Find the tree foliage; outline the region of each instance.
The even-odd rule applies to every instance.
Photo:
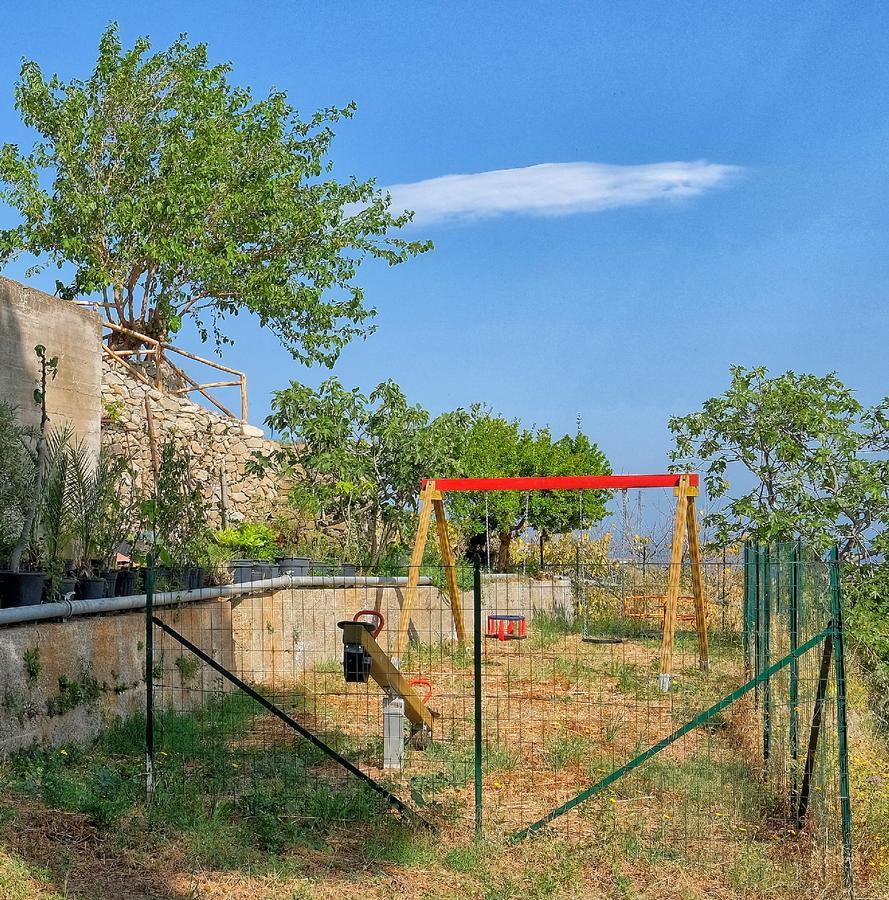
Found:
[[[394,265],[432,245],[388,236],[411,216],[389,214],[389,198],[368,181],[334,179],[328,157],[336,123],[353,115],[354,105],[324,109],[303,120],[277,89],[256,101],[249,90],[229,83],[230,65],[210,65],[205,44],[190,45],[185,35],[161,52],[151,53],[148,39],[140,38],[130,50],[123,47],[115,24],[102,34],[96,68],[86,80],[45,77],[38,63],[25,60],[14,96],[24,122],[41,135],[29,153],[9,144],[0,148],[0,195],[21,214],[20,224],[0,231],[0,265],[24,252],[38,258],[33,272],[53,263],[69,277],[57,282],[59,295],[70,298],[100,295],[109,319],[161,340],[176,332],[185,318],[192,317],[204,339],[228,340],[221,322],[245,310],[255,314],[300,361],[331,364],[348,340],[370,333],[373,311],[354,279],[362,260],[373,256]]]
[[[610,474],[611,468],[603,452],[585,434],[565,435],[555,441],[547,428],[525,430],[518,421],[493,415],[480,407],[474,407],[460,456],[460,473],[467,477],[508,477],[562,475],[593,475]],[[508,565],[511,540],[530,527],[545,536],[591,526],[605,516],[608,491],[570,491],[522,492],[506,491],[487,493],[454,493],[447,496],[451,518],[468,541],[482,548],[488,531],[498,539],[496,566],[502,570]]]
[[[731,370],[731,384],[725,392],[704,402],[701,411],[669,420],[676,445],[670,456],[678,468],[702,468],[710,500],[723,499],[725,504],[707,516],[704,524],[715,529],[716,539],[724,544],[746,536],[763,541],[786,540],[799,535],[816,548],[838,544],[842,553],[868,554],[872,539],[885,526],[889,510],[889,401],[865,408],[834,373],[822,377],[789,371],[772,378],[765,367],[746,368],[734,365]]]
[[[190,453],[177,440],[175,432],[169,432],[161,444],[153,495],[142,502],[141,515],[147,527],[152,533],[154,549],[163,565],[182,568],[206,561],[207,548],[210,538],[206,509],[201,489],[192,470]]]
[[[326,379],[317,391],[295,381],[273,395],[272,413],[265,422],[289,443],[260,464],[273,465],[281,474],[298,475],[292,494],[293,503],[303,512],[315,517],[323,531],[345,535],[345,553],[364,555],[368,564],[376,564],[383,549],[396,537],[404,537],[416,507],[421,479],[432,473],[453,473],[467,416],[461,410],[433,418],[420,405],[410,405],[400,387],[392,381],[380,383],[369,395],[344,387],[337,378]]]

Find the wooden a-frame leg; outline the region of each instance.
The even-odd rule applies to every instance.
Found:
[[[695,610],[696,628],[698,637],[699,655],[699,666],[702,671],[709,671],[709,643],[707,629],[703,573],[700,546],[700,540],[694,496],[687,497],[687,527],[689,554],[692,578]]]
[[[427,486],[421,494],[419,521],[408,574],[408,581],[400,614],[394,654],[394,662],[399,665],[406,645],[411,614],[416,598],[420,570],[426,545],[433,506],[430,496],[434,490],[434,482],[427,482]]]
[[[437,532],[442,559],[446,575],[454,625],[457,639],[460,645],[466,644],[466,637],[460,591],[449,538],[443,500],[439,498],[433,498],[432,503],[435,515]]]
[[[687,476],[682,476],[678,487],[668,584],[665,606],[659,677],[658,681],[659,689],[664,692],[669,692],[672,667],[674,635],[680,583],[682,555],[687,518],[686,509],[689,484]]]

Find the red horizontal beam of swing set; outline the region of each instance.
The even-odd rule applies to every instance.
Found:
[[[482,478],[458,478],[424,479],[422,483],[424,489],[428,481],[434,481],[435,489],[442,492],[560,490],[623,490],[628,489],[677,487],[683,474],[687,475],[689,486],[696,489],[699,485],[699,476],[695,473],[670,473],[666,474],[632,475],[582,476],[506,477]]]

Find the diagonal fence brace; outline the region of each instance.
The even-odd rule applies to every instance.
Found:
[[[793,651],[774,663],[731,693],[727,695],[654,745],[605,777],[530,825],[513,833],[508,840],[515,842],[525,838],[603,790],[693,730],[699,727],[765,681],[832,635],[834,626],[830,625]]]
[[[335,750],[251,687],[174,629],[153,615],[152,622],[231,683],[244,692],[289,727],[312,744],[385,799],[387,803],[425,828],[435,831],[435,826],[418,815],[413,809]]]

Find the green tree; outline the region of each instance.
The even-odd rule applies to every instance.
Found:
[[[122,47],[116,25],[109,26],[101,37],[97,65],[87,80],[45,78],[38,63],[25,60],[15,94],[22,120],[41,135],[29,153],[9,144],[0,148],[0,196],[20,213],[20,224],[0,231],[0,265],[25,252],[37,258],[31,273],[52,264],[72,275],[56,284],[61,297],[99,296],[110,321],[164,340],[190,316],[204,340],[228,341],[221,322],[245,310],[256,315],[300,361],[332,364],[348,340],[371,332],[373,314],[354,278],[362,261],[371,256],[395,265],[432,245],[388,236],[411,216],[389,214],[389,198],[370,181],[334,179],[328,157],[335,123],[354,114],[355,105],[321,110],[303,121],[278,90],[255,102],[249,90],[229,83],[230,65],[209,65],[205,44],[190,45],[185,35],[163,51],[149,54],[150,42],[141,37],[130,50]],[[140,343],[118,333],[113,341],[135,347]]]
[[[466,414],[460,411],[444,414],[434,419],[420,405],[410,405],[399,386],[391,381],[381,383],[368,396],[356,388],[347,390],[336,377],[326,380],[317,391],[295,381],[273,395],[272,413],[265,422],[288,443],[269,457],[257,460],[259,467],[271,465],[280,473],[295,478],[297,486],[292,490],[292,502],[302,512],[315,518],[320,528],[330,534],[345,534],[345,553],[357,553],[371,565],[378,563],[382,551],[393,541],[405,535],[416,510],[421,479],[431,473],[448,474],[455,470],[460,440],[465,431]]]
[[[475,406],[460,457],[461,474],[467,477],[508,477],[562,475],[593,475],[610,474],[611,470],[605,454],[584,434],[566,435],[554,441],[548,429],[523,429],[518,421],[496,416]],[[553,491],[524,493],[509,491],[484,493],[453,493],[448,495],[449,515],[471,547],[478,549],[485,547],[488,527],[498,541],[496,568],[502,571],[508,566],[510,545],[515,537],[530,527],[545,536],[590,526],[605,517],[608,491]]]
[[[820,549],[837,543],[842,554],[868,554],[875,535],[886,525],[889,504],[889,401],[865,408],[834,373],[822,377],[791,372],[769,378],[767,368],[733,366],[728,390],[704,402],[701,411],[669,420],[676,445],[670,456],[677,468],[702,468],[709,497],[725,503],[705,517],[705,525],[715,528],[715,539],[724,544],[746,536],[763,541],[784,540],[799,536]]]

